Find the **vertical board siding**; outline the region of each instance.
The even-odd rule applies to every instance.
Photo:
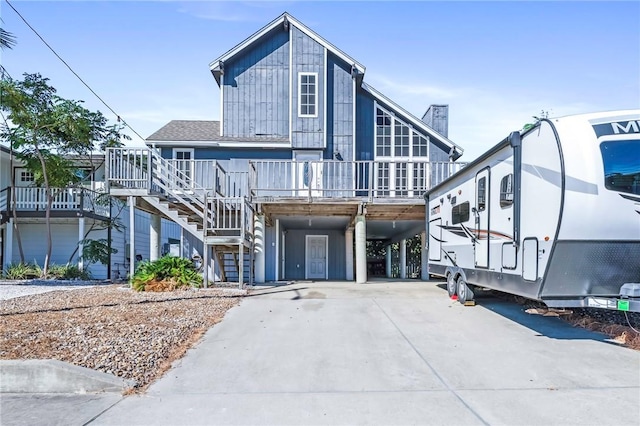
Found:
[[[324,129],[325,125],[324,110],[325,82],[324,47],[298,29],[293,25],[291,34],[292,52],[292,83],[293,92],[291,96],[292,108],[292,148],[324,148]],[[298,117],[298,101],[299,91],[298,75],[302,72],[310,72],[317,73],[317,117]]]
[[[289,52],[288,32],[279,27],[261,39],[258,44],[250,48],[238,58],[224,64],[223,105],[224,110],[223,119],[224,136],[232,137],[289,137],[289,66],[288,62]]]
[[[327,58],[327,82],[328,86],[327,95],[328,108],[327,115],[328,130],[327,135],[328,140],[326,158],[337,158],[337,153],[343,161],[353,161],[354,142],[353,137],[353,102],[353,83],[350,66],[339,59],[334,54],[329,54]],[[326,177],[331,179],[331,188],[354,188],[353,168],[333,168],[337,173]],[[349,193],[337,193],[331,195],[338,196],[349,196]]]
[[[364,160],[366,161],[374,159],[374,128],[375,124],[374,109],[374,99],[368,93],[358,88],[356,96],[356,158],[355,160]]]
[[[328,256],[327,263],[329,280],[346,280],[345,247],[344,232],[337,230],[307,229],[303,230],[293,229],[289,229],[286,233],[285,253],[286,263],[285,278],[288,280],[301,280],[305,279],[305,253],[306,235],[328,235]]]

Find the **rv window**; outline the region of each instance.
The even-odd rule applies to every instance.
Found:
[[[513,174],[508,174],[502,178],[500,186],[500,207],[510,207],[513,203]]]
[[[469,220],[470,205],[468,201],[463,203],[452,208],[452,224],[456,224],[466,222]]]
[[[486,177],[483,177],[478,180],[477,185],[477,201],[478,211],[484,211],[486,207]]]
[[[600,146],[603,160],[604,168],[605,187],[610,190],[640,195],[640,164],[637,159],[640,158],[640,140],[624,140],[622,141],[613,141],[603,142]]]

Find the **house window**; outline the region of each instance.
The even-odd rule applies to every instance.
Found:
[[[408,196],[408,165],[405,161],[401,163],[396,163],[395,168],[395,186],[396,190],[395,194],[398,196]]]
[[[428,173],[427,168],[427,164],[423,163],[413,163],[413,179],[412,186],[414,190],[423,191],[428,189],[427,184],[427,175]]]
[[[399,121],[397,119],[395,122],[395,141],[394,153],[396,157],[408,157],[409,155],[410,128]]]
[[[378,163],[377,172],[377,186],[376,186],[378,190],[377,195],[380,196],[389,196],[390,194],[389,188],[390,188],[390,163]]]
[[[413,139],[413,157],[428,157],[428,139],[419,134],[414,132]]]
[[[502,178],[500,186],[500,207],[510,207],[513,203],[513,174],[508,174]]]
[[[21,171],[20,174],[20,181],[24,183],[29,182],[34,182],[35,180],[35,178],[33,172],[29,171]]]
[[[389,185],[383,188],[392,197],[398,196],[403,197],[414,197],[419,196],[420,192],[426,189],[428,167],[423,163],[428,161],[429,147],[429,137],[421,133],[385,107],[376,103],[374,108],[375,120],[375,160],[388,162],[386,166],[384,175],[388,174],[388,178],[384,183]],[[383,182],[379,179],[375,181],[379,190]],[[379,176],[384,176],[380,172]]]
[[[455,224],[467,222],[469,219],[470,206],[469,202],[465,202],[459,205],[453,206],[452,211],[452,224],[455,225]]]
[[[299,73],[299,98],[298,109],[300,117],[313,117],[317,116],[317,73]]]
[[[376,128],[377,132],[376,145],[376,156],[391,156],[391,125],[392,119],[390,115],[379,108],[376,109]]]

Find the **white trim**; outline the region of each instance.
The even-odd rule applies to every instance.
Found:
[[[174,160],[178,159],[176,157],[176,153],[179,152],[189,152],[190,154],[190,160],[194,160],[194,149],[192,148],[186,148],[174,147],[172,150],[172,159]]]
[[[451,147],[455,147],[458,152],[463,153],[464,150],[459,146],[447,138],[437,132],[412,114],[410,113],[366,83],[362,82],[361,87],[372,95],[397,110],[409,120],[411,124],[420,129],[428,135]]]
[[[264,142],[260,141],[250,142],[222,141],[193,141],[184,140],[180,141],[148,141],[160,147],[176,147],[176,145],[187,145],[190,147],[221,147],[244,148],[249,148],[253,147],[258,148],[290,148],[291,146],[290,142]]]
[[[294,149],[296,150],[292,150],[292,160],[296,160],[296,154],[318,154],[319,158],[316,160],[302,160],[305,161],[323,161],[323,151],[318,149],[314,150],[298,149]]]
[[[297,108],[298,106],[297,115],[298,118],[318,118],[318,88],[319,80],[317,72],[298,72],[297,81]],[[314,84],[314,114],[301,114],[302,98],[302,92],[301,88],[303,76],[314,76],[315,81]]]
[[[283,14],[267,25],[231,49],[221,56],[210,63],[209,66],[211,71],[219,71],[219,67],[220,61],[224,62],[235,55],[278,26],[283,24],[285,17],[289,22],[289,28],[291,29],[292,25],[297,27],[301,31],[327,49],[331,50],[338,57],[349,64],[354,65],[360,72],[364,74],[366,69],[363,65],[317,34],[287,13]]]
[[[280,270],[280,220],[275,218],[275,251],[274,249],[275,255],[275,282],[280,280],[279,274]]]
[[[309,237],[322,237],[325,241],[325,280],[329,279],[328,278],[328,254],[329,250],[328,243],[328,237],[327,233],[322,235],[305,235],[305,279],[310,279],[308,276],[309,270],[309,266],[308,245]]]
[[[283,252],[282,261],[282,280],[286,279],[286,249],[285,251],[286,245],[286,231],[282,231],[282,254]]]
[[[293,148],[293,141],[292,137],[293,131],[293,101],[294,97],[293,88],[293,49],[294,39],[292,35],[292,26],[289,26],[289,92],[288,96],[289,108],[289,146]]]
[[[224,128],[224,73],[221,74],[220,95],[220,114],[219,131],[219,135],[222,136],[224,135],[223,126]]]
[[[356,99],[357,95],[356,80],[352,75],[352,95],[353,99],[352,100],[353,104],[352,123],[352,151],[353,149],[352,157],[352,161],[358,160],[356,157],[357,152],[356,147],[357,142],[356,135],[356,131],[357,125],[356,127],[357,120],[356,113],[357,115]],[[375,142],[375,137],[374,140]],[[355,177],[355,172],[354,175]]]
[[[327,125],[328,121],[327,116],[327,108],[328,100],[327,102],[328,86],[328,75],[327,50],[325,46],[324,53],[324,65],[323,69],[324,77],[324,96],[323,103],[324,109],[323,107],[324,121],[324,143],[323,148],[327,148]],[[332,157],[333,159],[333,152]]]

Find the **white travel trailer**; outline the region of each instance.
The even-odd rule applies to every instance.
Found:
[[[473,287],[489,288],[541,301],[550,307],[594,307],[640,312],[640,109],[579,115],[539,120],[530,130],[514,133],[454,175],[425,193],[429,274],[446,277],[449,296],[456,294],[462,303],[474,299]]]

